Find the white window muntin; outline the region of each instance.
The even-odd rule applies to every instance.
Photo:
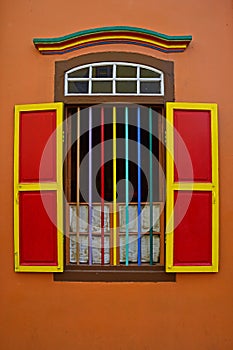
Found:
[[[73,68],[65,73],[65,96],[77,96],[81,95],[82,96],[87,95],[85,96],[94,95],[127,95],[134,96],[132,95],[153,96],[164,96],[164,76],[163,72],[154,68],[144,65],[125,62],[97,62],[99,63],[88,64],[80,66]],[[137,93],[130,92],[124,93],[116,93],[116,81],[137,81]],[[99,66],[113,66],[113,73],[112,78],[107,78],[103,77],[99,78],[92,78],[92,68]],[[92,81],[112,81],[112,93],[99,92],[101,93],[92,93]],[[127,66],[136,67],[137,69],[136,77],[130,78],[126,78],[116,77],[116,66]],[[88,93],[68,93],[68,84],[72,81],[79,81],[77,82],[88,81]],[[140,92],[140,82],[156,82],[160,82],[160,92],[154,93],[144,93]],[[79,78],[70,78],[69,75],[72,72],[80,70],[85,68],[89,68],[89,77]],[[160,77],[156,78],[140,78],[140,68],[148,70],[160,74]]]

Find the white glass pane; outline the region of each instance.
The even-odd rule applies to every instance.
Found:
[[[149,263],[150,261],[150,235],[143,235],[141,241],[141,261],[144,262]],[[159,236],[155,236],[154,234],[153,239],[153,262],[159,262],[160,248],[160,240]]]
[[[101,231],[101,206],[94,206],[92,212],[92,231],[98,233],[102,232]],[[104,232],[110,232],[110,223],[109,208],[108,206],[104,206]]]
[[[144,232],[148,232],[150,229],[150,207],[149,205],[145,205],[141,213],[141,231]],[[160,206],[158,203],[157,205],[153,205],[153,231],[160,232]]]
[[[76,250],[77,244],[76,246],[77,239],[75,238],[77,238],[76,234],[74,235],[70,235],[70,263],[75,263],[77,262],[76,257]]]
[[[135,263],[137,262],[138,254],[138,248],[137,235],[133,235],[129,236],[129,245],[128,258],[129,262]],[[121,263],[125,262],[126,258],[126,250],[125,241],[126,243],[125,237],[126,236],[122,235],[120,237],[120,261]]]
[[[79,208],[79,232],[88,232],[88,206],[86,205],[81,205]]]
[[[101,264],[101,236],[92,236],[92,263],[95,264]],[[80,235],[79,238],[79,243],[80,241],[79,248],[79,262],[82,263],[88,263],[88,235]],[[105,265],[110,263],[110,240],[109,235],[108,237],[104,237],[104,261]]]
[[[79,238],[79,262],[82,263],[87,263],[88,261],[88,235],[80,235]]]
[[[137,232],[138,227],[137,224],[137,205],[130,205],[129,207],[128,205],[129,217],[128,228],[129,232]],[[126,214],[125,210],[126,206],[122,205],[120,206],[119,207],[119,219],[120,225],[119,223],[120,228],[120,232],[126,232]]]
[[[101,236],[93,236],[92,239],[92,248],[93,264],[101,264]],[[109,244],[110,240],[109,237],[104,237],[104,262],[105,264],[109,264],[110,262],[110,253]]]
[[[74,205],[70,205],[70,209],[69,207],[70,211],[69,213],[70,221],[70,226],[69,231],[72,232],[76,232],[76,206]]]

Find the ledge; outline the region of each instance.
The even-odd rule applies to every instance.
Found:
[[[156,32],[148,29],[125,26],[114,26],[110,27],[104,27],[85,30],[55,38],[36,38],[32,40],[37,50],[42,54],[52,55],[57,54],[62,54],[90,46],[104,45],[109,44],[129,44],[142,46],[161,51],[165,53],[183,52],[192,40],[192,35],[180,36],[172,36]]]
[[[68,281],[91,282],[176,282],[176,274],[172,273],[167,273],[164,271],[164,267],[158,266],[153,267],[149,266],[140,267],[136,266],[129,267],[129,266],[104,267],[96,266],[80,266],[78,270],[76,266],[72,268],[72,265],[62,273],[54,273],[54,281]]]

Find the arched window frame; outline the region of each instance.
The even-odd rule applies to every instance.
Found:
[[[93,53],[80,56],[65,60],[55,62],[55,92],[54,101],[59,102],[61,101],[68,105],[73,104],[93,104],[110,102],[120,102],[124,103],[127,102],[141,104],[155,104],[163,107],[166,102],[170,101],[170,102],[174,101],[174,63],[171,61],[162,60],[154,57],[136,53],[122,52],[103,52],[101,53]],[[163,95],[131,94],[126,95],[100,94],[99,95],[93,94],[86,95],[84,94],[75,95],[75,96],[65,94],[65,73],[75,68],[96,63],[102,64],[104,62],[126,62],[129,64],[143,65],[159,71],[163,73],[163,82],[164,88]]]
[[[109,61],[107,62],[98,62],[90,64],[83,65],[75,67],[65,72],[65,76],[64,81],[65,82],[64,91],[65,96],[69,96],[98,95],[102,96],[103,95],[110,96],[108,95],[120,96],[124,95],[129,96],[135,95],[150,96],[164,96],[164,75],[162,71],[150,66],[139,64],[120,61],[121,62],[115,62]],[[93,77],[93,68],[104,66],[112,66],[112,77]],[[101,91],[97,93],[92,91],[93,83],[98,81],[107,82],[112,82],[111,88],[112,92],[101,92]],[[117,92],[117,82],[131,82],[136,82],[136,92]],[[69,92],[69,82],[88,82],[88,88],[86,93],[80,92]],[[124,66],[136,68],[136,73],[135,77],[125,77],[117,76],[117,68]],[[142,91],[141,83],[148,83],[159,83],[160,91],[148,92]],[[69,75],[85,68],[88,68],[89,73],[87,77],[69,77]],[[147,70],[149,72],[156,73],[159,77],[141,77],[141,69]]]

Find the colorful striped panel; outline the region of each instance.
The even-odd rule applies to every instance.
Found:
[[[33,39],[33,42],[38,51],[43,54],[62,54],[90,46],[93,46],[109,44],[130,44],[142,46],[168,53],[175,52],[183,52],[192,40],[192,36],[188,35],[184,36],[173,36],[167,35],[141,28],[122,26],[114,26],[112,27],[105,27],[86,30],[81,31],[57,38],[37,38]]]

